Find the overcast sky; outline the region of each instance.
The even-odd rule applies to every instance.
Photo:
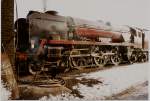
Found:
[[[44,0],[47,1],[47,10],[54,10],[58,11],[60,15],[70,16],[75,17],[92,20],[99,20],[110,21],[112,24],[117,25],[128,25],[140,27],[150,29],[150,0]],[[43,0],[17,0],[18,16],[21,17],[26,17],[27,14],[29,10],[43,11]]]

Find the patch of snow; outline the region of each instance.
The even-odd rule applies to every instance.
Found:
[[[144,64],[137,64],[125,66],[121,66],[116,68],[114,68],[107,70],[91,73],[88,74],[78,78],[79,79],[83,78],[90,79],[96,79],[100,81],[102,78],[103,80],[103,85],[95,85],[92,87],[88,87],[85,85],[81,84],[77,85],[78,87],[78,89],[81,93],[81,95],[84,95],[86,99],[87,98],[92,100],[96,98],[100,99],[104,99],[105,96],[109,96],[113,94],[116,94],[128,88],[129,87],[134,85],[148,80],[148,64],[146,63],[142,63]]]
[[[79,98],[72,96],[74,95],[66,94],[60,94],[62,95],[54,96],[49,95],[49,97],[47,97],[45,96],[40,99],[40,101],[82,101],[84,100]]]
[[[3,82],[1,82],[0,87],[1,91],[0,89],[1,93],[0,91],[1,95],[0,93],[1,97],[0,96],[1,100],[2,101],[8,101],[9,97],[10,99],[11,93],[9,90],[7,90]]]
[[[81,74],[81,77],[77,77],[76,79],[80,79],[81,80],[82,78],[91,79],[96,79],[100,81],[103,81],[103,84],[97,84],[92,86],[94,87],[90,87],[86,85],[84,85],[79,83],[79,84],[73,87],[73,89],[75,89],[79,91],[84,97],[85,98],[79,98],[69,94],[64,94],[56,96],[44,97],[39,100],[42,101],[46,101],[44,100],[51,101],[91,101],[92,100],[96,101],[100,100],[105,99],[106,96],[111,96],[111,95],[119,93],[128,88],[137,84],[148,80],[148,71],[149,63],[144,63],[140,64],[136,64],[125,66],[121,66],[106,70],[99,71],[86,74],[86,73]]]

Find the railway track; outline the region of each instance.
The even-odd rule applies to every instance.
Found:
[[[123,64],[118,65],[120,66],[115,66],[111,64],[108,65],[104,67],[99,67],[95,65],[87,67],[83,66],[79,67],[83,69],[75,69],[65,73],[59,73],[58,76],[57,74],[55,78],[51,78],[53,77],[47,72],[44,72],[39,74],[33,75],[20,76],[18,80],[17,80],[19,84],[26,84],[39,86],[43,87],[41,86],[45,87],[43,86],[48,87],[50,87],[50,85],[58,84],[63,85],[65,85],[65,81],[64,77],[68,77],[72,75],[78,75],[82,73],[87,73],[94,72],[98,71],[103,70],[114,68],[116,68],[121,66],[130,65],[125,63]]]

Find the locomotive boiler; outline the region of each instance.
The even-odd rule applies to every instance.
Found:
[[[104,65],[111,64],[117,65],[125,61],[129,63],[140,62],[144,62],[148,60],[147,55],[148,53],[146,45],[145,36],[144,32],[133,28],[129,27],[129,32],[123,33],[125,32],[118,32],[113,30],[112,27],[105,24],[101,22],[91,21],[81,19],[77,18],[62,16],[58,15],[56,11],[48,11],[44,13],[39,12],[35,11],[30,11],[27,16],[27,18],[21,18],[17,20],[15,24],[16,32],[16,65],[17,69],[21,72],[28,72],[32,74],[36,74],[39,70],[51,71],[52,75],[55,75],[56,70],[60,70],[64,72],[74,69],[81,69],[85,67],[103,67]]]

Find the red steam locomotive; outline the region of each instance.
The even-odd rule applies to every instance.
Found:
[[[140,62],[144,62],[148,60],[147,41],[145,41],[145,35],[143,31],[135,29],[136,28],[129,27],[129,32],[121,32],[113,31],[111,26],[105,24],[101,22],[91,21],[84,20],[71,17],[67,17],[58,15],[56,11],[48,11],[44,13],[34,11],[30,11],[27,16],[27,18],[21,18],[17,20],[15,24],[16,32],[16,67],[19,72],[29,72],[32,74],[34,74],[41,70],[51,71],[58,70],[62,70],[65,72],[74,69],[81,69],[85,67],[94,67],[96,66],[101,67],[109,63],[117,65],[125,61],[129,63]]]

